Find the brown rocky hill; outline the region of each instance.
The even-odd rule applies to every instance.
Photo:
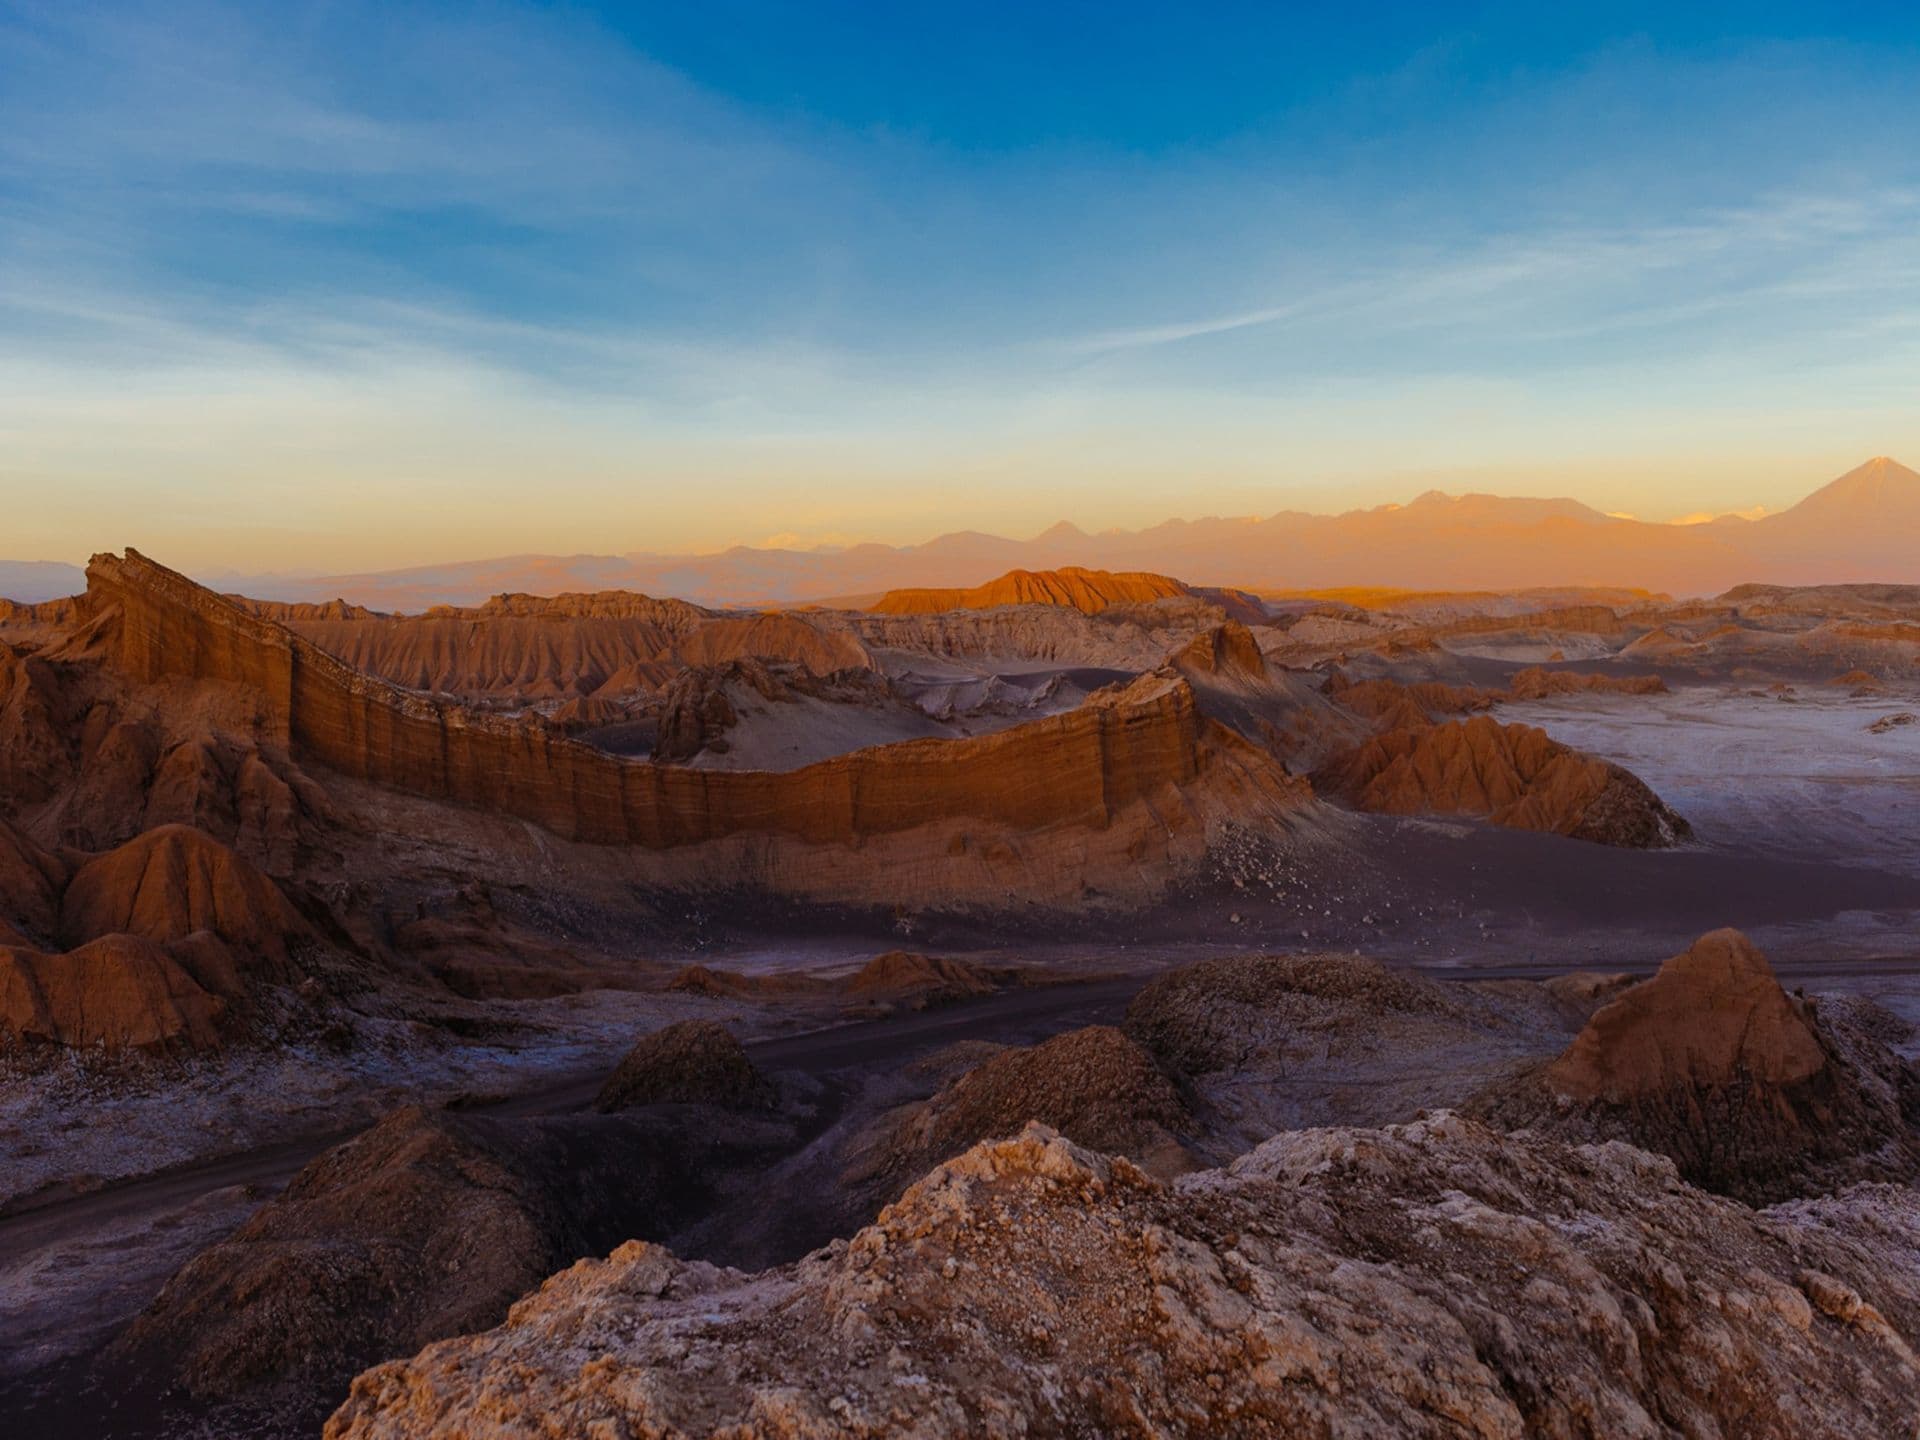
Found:
[[[0,895],[0,1040],[85,1049],[208,1048],[227,1033],[223,1022],[251,1009],[263,985],[291,983],[300,977],[293,952],[319,943],[308,925],[272,881],[214,838],[185,826],[163,826],[83,863],[68,879],[63,865],[0,824],[0,867],[8,878]]]
[[[686,1020],[669,1024],[640,1038],[603,1085],[595,1101],[595,1109],[609,1112],[658,1103],[702,1103],[733,1109],[766,1109],[774,1102],[774,1090],[759,1073],[741,1045],[725,1027],[711,1020]]]
[[[1909,1433],[1920,1388],[1920,1191],[1888,1186],[1769,1214],[1684,1186],[1668,1161],[1623,1145],[1581,1148],[1494,1132],[1444,1113],[1386,1130],[1308,1130],[1278,1135],[1229,1167],[1159,1184],[1127,1161],[1093,1154],[1038,1126],[941,1166],[850,1241],[756,1276],[683,1261],[641,1242],[563,1271],[515,1307],[505,1326],[364,1373],[326,1429],[327,1440],[408,1440],[485,1433],[778,1436],[1301,1435],[1531,1440],[1580,1435],[1737,1434],[1750,1440]]]
[[[87,1050],[158,1050],[179,1046],[208,1049],[219,1041],[218,1022],[227,1006],[161,946],[131,935],[113,933],[58,954],[0,945],[0,1040]]]
[[[1016,569],[982,585],[964,588],[892,589],[864,608],[879,614],[929,614],[964,609],[983,609],[1014,605],[1063,605],[1092,615],[1117,604],[1131,604],[1184,597],[1192,593],[1187,586],[1168,576],[1145,572],[1114,572],[1069,566],[1039,571]]]
[[[715,1176],[731,1166],[756,1164],[776,1127],[696,1107],[649,1114],[511,1118],[408,1108],[318,1157],[235,1232],[194,1257],[115,1344],[118,1359],[200,1399],[236,1396],[293,1382],[321,1395],[360,1367],[441,1338],[501,1322],[517,1298],[574,1256],[603,1251],[634,1234],[661,1234],[713,1204]]]
[[[932,1167],[983,1140],[1017,1133],[1030,1120],[1053,1126],[1082,1145],[1132,1158],[1157,1174],[1172,1175],[1194,1167],[1184,1143],[1198,1128],[1180,1095],[1148,1051],[1114,1027],[1092,1026],[1060,1034],[1037,1045],[1005,1049],[964,1072],[923,1104],[909,1106],[890,1120],[850,1169],[848,1184],[871,1199],[868,1215]]]
[[[198,933],[212,936],[255,957],[284,959],[289,941],[309,934],[309,928],[273,882],[211,836],[189,826],[161,826],[81,866],[63,893],[61,912],[61,932],[74,943],[111,933],[130,933],[162,943],[183,940]]]
[[[1522,1082],[1496,1088],[1475,1103],[1481,1113],[1576,1138],[1619,1139],[1671,1156],[1692,1182],[1760,1203],[1865,1179],[1910,1179],[1920,1175],[1920,1072],[1841,1011],[1824,1018],[1814,1003],[1784,994],[1762,952],[1736,930],[1710,933],[1596,1012],[1562,1055]]]
[[[1315,787],[1339,795],[1364,810],[1403,815],[1446,813],[1482,817],[1496,824],[1545,831],[1600,843],[1641,848],[1669,846],[1687,838],[1691,828],[1643,783],[1623,768],[1556,742],[1536,727],[1501,723],[1485,715],[1437,724],[1416,725],[1382,733],[1315,772]]]

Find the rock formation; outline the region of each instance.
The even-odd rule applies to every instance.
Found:
[[[1563,695],[1600,692],[1634,695],[1665,694],[1668,688],[1658,675],[1609,675],[1601,673],[1583,673],[1530,667],[1513,674],[1506,695],[1514,700],[1534,700]]]
[[[1444,1113],[1386,1131],[1312,1130],[1279,1135],[1229,1167],[1159,1184],[1127,1161],[1093,1154],[1038,1126],[942,1165],[852,1240],[757,1277],[683,1261],[638,1242],[555,1276],[496,1329],[363,1374],[325,1432],[329,1440],[407,1440],[477,1434],[1017,1436],[1184,1434],[1521,1437],[1739,1434],[1747,1440],[1796,1440],[1809,1435],[1906,1435],[1919,1420],[1920,1193],[1895,1187],[1770,1215],[1685,1187],[1669,1162],[1623,1145],[1582,1148],[1501,1135]]]
[[[1160,787],[1193,781],[1205,762],[1190,692],[1175,684],[1123,691],[1094,704],[975,741],[919,742],[863,752],[786,774],[723,774],[629,764],[533,728],[448,706],[386,686],[142,558],[101,556],[91,565],[88,604],[96,615],[110,606],[119,609],[118,660],[139,680],[178,674],[244,683],[262,694],[284,738],[342,773],[437,798],[472,804],[533,820],[569,838],[655,847],[692,844],[741,831],[790,834],[813,841],[846,841],[960,815],[1030,828],[1065,822],[1103,824],[1117,808]]]
[[[1433,723],[1440,717],[1466,715],[1490,709],[1498,696],[1477,687],[1457,686],[1435,681],[1403,683],[1384,678],[1359,681],[1350,680],[1338,671],[1327,681],[1326,692],[1342,707],[1369,720],[1380,730],[1410,729]]]
[[[33,938],[52,939],[58,927],[59,897],[68,879],[67,865],[0,818],[0,944],[28,944]]]
[[[877,614],[911,615],[1021,605],[1049,605],[1069,607],[1092,615],[1117,604],[1131,604],[1183,597],[1192,593],[1184,584],[1167,576],[1142,572],[1113,572],[1071,566],[1045,571],[1013,570],[983,585],[967,588],[891,589],[866,608]]]
[[[250,1002],[259,982],[292,980],[291,947],[313,939],[311,929],[273,883],[216,840],[187,826],[164,826],[84,863],[67,879],[64,865],[0,824],[0,995],[0,1039],[81,1049],[160,1049],[214,1046],[232,1002]]]
[[[264,961],[284,960],[290,941],[310,934],[308,927],[274,883],[225,846],[199,830],[178,824],[147,831],[136,839],[81,866],[66,889],[61,906],[61,932],[71,944],[112,933],[128,933],[166,944],[199,932],[208,932],[239,952]]]
[[[1518,1063],[1539,1062],[1564,1047],[1569,1031],[1561,1004],[1530,986],[1513,992],[1471,983],[1441,982],[1358,955],[1258,955],[1209,958],[1155,976],[1128,1007],[1124,1030],[1206,1103],[1209,1131],[1233,1150],[1256,1143],[1277,1130],[1320,1124],[1381,1124],[1409,1119],[1426,1107],[1462,1104]]]
[[[386,615],[343,604],[291,605],[225,597],[250,614],[275,622],[353,668],[409,689],[511,707],[560,700],[576,705],[652,689],[683,667],[723,665],[743,658],[792,665],[816,676],[873,665],[867,650],[846,627],[787,613],[732,615],[624,591],[552,596],[504,594],[476,607],[437,607],[420,615]]]
[[[712,1204],[715,1173],[754,1155],[767,1138],[742,1116],[716,1127],[711,1111],[518,1119],[407,1108],[318,1158],[231,1236],[199,1254],[176,1275],[116,1345],[122,1359],[160,1371],[196,1397],[224,1397],[288,1379],[318,1384],[433,1340],[499,1323],[513,1301],[558,1267],[634,1236],[661,1235]]]
[[[1857,1179],[1909,1179],[1920,1174],[1920,1073],[1855,1023],[1823,1023],[1815,1005],[1786,996],[1761,952],[1737,930],[1715,931],[1598,1010],[1563,1054],[1522,1083],[1500,1087],[1476,1104],[1483,1114],[1580,1138],[1619,1138],[1672,1157],[1691,1182],[1758,1202],[1829,1188]]]
[[[1181,1138],[1193,1134],[1196,1124],[1176,1089],[1148,1052],[1112,1026],[1095,1026],[1071,1031],[1033,1046],[1004,1049],[967,1070],[923,1104],[908,1107],[888,1123],[846,1177],[856,1191],[872,1195],[875,1205],[894,1198],[915,1178],[980,1141],[1013,1135],[1032,1120],[1054,1127],[1083,1145],[1132,1158],[1158,1174],[1171,1175],[1192,1168],[1193,1161]]]
[[[218,1043],[217,1023],[226,1006],[162,947],[133,935],[112,934],[60,954],[0,946],[0,1040],[83,1049],[162,1050],[178,1045],[202,1049]]]
[[[1539,729],[1478,716],[1473,719],[1388,731],[1316,772],[1315,787],[1343,796],[1360,809],[1402,815],[1445,813],[1482,817],[1496,824],[1555,833],[1599,843],[1644,848],[1668,846],[1687,838],[1691,828],[1639,779],[1621,767],[1557,743]]]
[[[909,1003],[918,1008],[990,993],[995,989],[994,979],[978,967],[965,962],[896,950],[878,955],[845,981],[843,992],[847,998],[866,1002]]]
[[[1202,679],[1226,682],[1257,682],[1268,677],[1268,667],[1257,640],[1244,624],[1229,620],[1198,635],[1186,646],[1171,656],[1168,663],[1190,679]]]
[[[624,1057],[598,1093],[594,1107],[610,1113],[648,1104],[706,1104],[732,1109],[766,1109],[774,1103],[775,1092],[753,1065],[743,1048],[724,1026],[705,1019],[674,1022],[643,1037]]]

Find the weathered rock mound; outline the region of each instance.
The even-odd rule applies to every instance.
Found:
[[[1658,675],[1617,676],[1600,673],[1583,673],[1531,667],[1515,673],[1509,682],[1508,697],[1515,700],[1535,700],[1564,695],[1590,693],[1613,693],[1631,695],[1665,694],[1669,689]]]
[[[1550,832],[1599,843],[1637,848],[1669,847],[1691,835],[1690,827],[1641,781],[1623,768],[1558,743],[1537,728],[1477,716],[1472,719],[1386,732],[1315,773],[1316,787],[1340,795],[1362,810],[1405,815],[1444,813],[1481,817],[1500,825]]]
[[[1197,1077],[1241,1065],[1265,1048],[1288,1045],[1295,1030],[1312,1029],[1326,1040],[1336,1028],[1352,1032],[1394,1015],[1426,1015],[1457,1019],[1470,1013],[1463,991],[1358,955],[1225,957],[1203,960],[1153,978],[1129,1006],[1125,1031],[1178,1073]]]
[[[229,1238],[197,1255],[115,1344],[123,1358],[157,1369],[196,1397],[227,1397],[282,1380],[319,1383],[440,1338],[499,1323],[513,1301],[558,1267],[635,1235],[660,1235],[711,1203],[713,1168],[752,1146],[751,1127],[739,1120],[731,1137],[711,1125],[671,1115],[581,1116],[518,1120],[408,1108],[318,1158]]]
[[[724,1026],[709,1020],[689,1020],[672,1023],[640,1039],[621,1061],[596,1097],[595,1108],[607,1112],[660,1103],[705,1104],[738,1109],[766,1109],[776,1101],[773,1088],[758,1071],[740,1044]]]
[[[34,937],[50,938],[57,928],[59,896],[67,881],[66,865],[7,823],[0,819],[0,945],[29,944]]]
[[[1493,992],[1472,984],[1443,983],[1357,955],[1253,956],[1209,958],[1158,976],[1133,1000],[1124,1029],[1205,1102],[1209,1131],[1231,1154],[1280,1130],[1319,1124],[1381,1124],[1409,1119],[1425,1108],[1463,1103],[1519,1064],[1538,1063],[1564,1046],[1569,1032],[1560,1005],[1542,991]]]
[[[757,1277],[679,1261],[658,1247],[634,1244],[555,1276],[499,1329],[363,1374],[325,1432],[330,1440],[405,1440],[483,1433],[778,1436],[1295,1435],[1531,1440],[1570,1436],[1735,1435],[1751,1440],[1907,1434],[1916,1422],[1920,1193],[1886,1186],[1869,1203],[1822,1202],[1776,1217],[1682,1186],[1668,1162],[1621,1145],[1582,1149],[1502,1135],[1445,1115],[1383,1131],[1321,1130],[1282,1134],[1230,1167],[1161,1186],[1125,1161],[1091,1154],[1039,1126],[943,1165],[850,1242]]]
[[[1192,1133],[1195,1124],[1179,1094],[1150,1054],[1113,1026],[1093,1026],[1062,1034],[1035,1046],[1001,1050],[941,1089],[931,1100],[896,1117],[869,1157],[854,1166],[849,1178],[858,1189],[877,1189],[880,1200],[890,1198],[932,1166],[985,1139],[1014,1135],[1032,1120],[1051,1126],[1089,1146],[1135,1159],[1158,1173],[1177,1174],[1194,1163],[1179,1138]]]
[[[1477,687],[1451,685],[1436,681],[1402,683],[1390,679],[1352,680],[1338,671],[1327,682],[1326,691],[1340,706],[1372,722],[1378,730],[1414,729],[1434,722],[1438,717],[1464,715],[1490,709],[1498,696]]]
[[[962,961],[903,951],[890,951],[876,957],[847,979],[843,992],[851,999],[882,1002],[906,1001],[924,1005],[948,1002],[993,992],[996,987],[992,978],[977,967]]]
[[[178,1046],[209,1048],[218,1042],[217,1024],[226,1006],[222,999],[208,992],[186,968],[156,944],[132,935],[108,935],[63,953],[46,953],[24,948],[0,948],[0,1036],[23,1042],[79,1049],[133,1049],[155,1051]]]
[[[0,825],[0,867],[17,921],[0,928],[0,1036],[21,1042],[79,1048],[158,1050],[215,1046],[232,1003],[251,999],[257,983],[289,980],[291,944],[313,938],[309,927],[273,882],[215,839],[187,826],[163,826],[83,864],[67,881],[64,864]]]
[[[1265,679],[1268,673],[1267,663],[1252,632],[1239,622],[1230,620],[1200,634],[1170,658],[1170,665],[1190,678],[1199,677],[1220,681],[1254,682]]]
[[[1858,1024],[1822,1025],[1815,1005],[1786,995],[1761,952],[1737,930],[1715,931],[1598,1010],[1563,1054],[1536,1074],[1476,1101],[1476,1109],[1507,1124],[1526,1124],[1581,1138],[1620,1138],[1672,1157],[1691,1182],[1758,1203],[1825,1189],[1857,1179],[1908,1179],[1920,1173],[1920,1075]]]
[[[1076,609],[1092,615],[1114,605],[1144,603],[1190,595],[1189,588],[1171,577],[1143,572],[1113,572],[1066,566],[1056,570],[1034,571],[1016,569],[984,585],[968,588],[897,589],[889,591],[867,609],[879,614],[930,614],[963,609],[983,609],[1014,605],[1053,605]]]
[[[66,890],[61,906],[61,930],[71,944],[113,933],[128,933],[163,943],[182,940],[200,931],[209,933],[245,955],[266,960],[284,959],[290,942],[309,934],[307,924],[273,882],[211,836],[189,826],[169,825],[155,829],[81,866]]]

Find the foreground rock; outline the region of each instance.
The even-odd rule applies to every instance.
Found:
[[[1126,1161],[1092,1154],[1035,1125],[1014,1140],[980,1146],[927,1177],[853,1240],[757,1277],[679,1261],[658,1247],[635,1243],[557,1275],[494,1330],[364,1374],[325,1432],[333,1440],[494,1434],[671,1437],[1150,1435],[1461,1437],[1737,1435],[1749,1440],[1911,1435],[1920,1419],[1920,1193],[1894,1186],[1762,1213],[1683,1185],[1669,1162],[1621,1145],[1579,1148],[1499,1134],[1445,1114],[1385,1131],[1317,1130],[1280,1135],[1230,1167],[1160,1184]]]
[[[1672,1157],[1693,1183],[1761,1203],[1866,1179],[1909,1179],[1920,1173],[1920,1072],[1893,1052],[1872,1029],[1893,1016],[1868,1014],[1864,1002],[1837,1002],[1832,1016],[1783,992],[1765,958],[1744,935],[1729,929],[1711,933],[1597,1011],[1563,1054],[1527,1079],[1477,1101],[1476,1109],[1506,1125],[1526,1125],[1581,1139],[1618,1138]]]

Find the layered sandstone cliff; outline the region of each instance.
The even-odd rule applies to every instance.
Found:
[[[297,634],[219,597],[131,551],[123,558],[102,554],[89,566],[88,614],[110,630],[113,661],[124,674],[141,683],[178,678],[241,685],[260,704],[266,737],[341,774],[399,790],[526,819],[568,839],[666,850],[753,835],[840,846],[952,821],[1023,834],[1063,825],[1104,829],[1124,810],[1173,796],[1219,772],[1280,806],[1299,801],[1301,791],[1252,746],[1200,717],[1190,687],[1178,678],[1151,677],[1125,689],[1102,692],[1075,710],[974,739],[916,741],[864,750],[784,773],[704,771],[624,761],[536,725],[474,712],[362,674]]]

